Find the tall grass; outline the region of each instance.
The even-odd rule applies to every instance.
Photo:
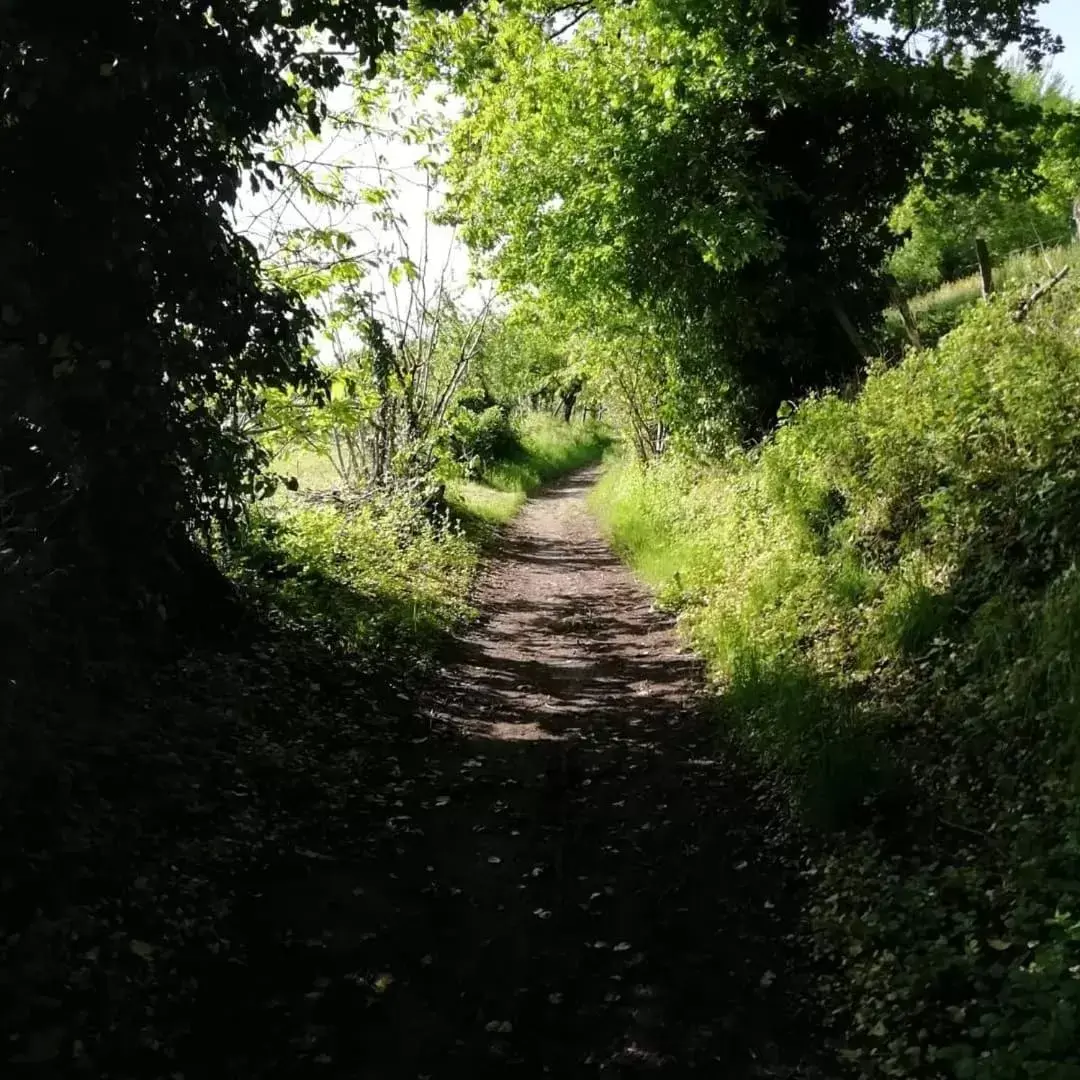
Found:
[[[443,635],[471,615],[467,597],[484,545],[495,527],[510,519],[530,492],[546,480],[599,457],[608,441],[605,430],[595,423],[565,423],[546,416],[526,416],[518,422],[508,454],[490,464],[479,480],[470,482],[452,474],[446,482],[446,509],[424,503],[414,491],[391,489],[312,503],[310,496],[341,486],[336,472],[325,458],[313,453],[298,454],[278,464],[279,470],[298,479],[298,493],[283,492],[252,513],[242,542],[221,553],[229,572],[254,596],[277,613],[359,657],[424,656]]]
[[[1064,283],[1018,325],[1011,312],[1038,269],[1029,258],[1010,267],[1013,283],[988,305],[977,304],[937,346],[873,371],[855,401],[826,395],[806,401],[766,445],[710,466],[674,457],[644,469],[627,461],[607,474],[596,494],[595,506],[615,544],[680,618],[683,631],[705,659],[715,685],[718,717],[759,760],[785,777],[812,822],[850,831],[826,862],[812,909],[823,951],[842,973],[830,992],[851,1023],[853,1062],[868,1075],[1008,1078],[1080,1075],[1080,413],[1080,283]]]
[[[925,344],[932,344],[958,325],[965,312],[981,299],[981,278],[977,272],[911,298],[909,304]],[[1012,255],[993,271],[994,287],[1005,290],[1031,289],[1067,265],[1080,271],[1080,244],[1053,247]],[[907,339],[903,323],[898,311],[891,308],[885,312],[885,343],[894,348],[902,348]]]
[[[403,494],[385,493],[347,504],[304,505],[290,500],[253,514],[244,542],[228,554],[228,569],[253,595],[293,622],[303,624],[326,641],[361,658],[424,653],[445,633],[470,614],[467,595],[479,557],[476,546],[448,521],[432,520],[415,500]]]

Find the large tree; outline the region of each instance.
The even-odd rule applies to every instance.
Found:
[[[708,385],[736,387],[751,429],[766,425],[781,400],[842,379],[860,364],[859,334],[882,308],[881,265],[894,242],[887,216],[915,176],[956,188],[1017,160],[1003,160],[990,132],[1031,122],[995,61],[1007,44],[1018,43],[1033,62],[1058,47],[1034,20],[1035,1],[844,3],[839,0],[638,0],[633,4],[597,0],[571,7],[487,2],[452,26],[431,21],[413,36],[414,72],[447,80],[465,99],[465,114],[452,133],[449,209],[504,283],[541,288],[571,307],[601,295],[644,307],[694,347],[680,357],[687,425],[698,423],[694,401],[709,415]],[[866,16],[887,20],[885,32],[871,31]]]
[[[260,483],[260,449],[241,434],[243,415],[258,407],[257,386],[314,383],[318,377],[306,344],[310,319],[297,296],[264,280],[254,248],[231,228],[228,212],[245,173],[256,184],[274,184],[274,168],[260,160],[259,138],[277,122],[299,110],[317,128],[321,94],[337,84],[349,64],[370,63],[394,41],[397,4],[360,0],[107,0],[64,7],[43,0],[8,0],[0,6],[0,516],[5,568],[63,569],[69,580],[91,581],[158,609],[180,564],[190,563],[192,531],[212,520],[227,520]]]

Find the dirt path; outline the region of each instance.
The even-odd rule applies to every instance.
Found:
[[[801,994],[794,972],[795,873],[775,836],[766,797],[748,787],[716,745],[716,727],[697,708],[695,664],[678,650],[672,630],[600,538],[583,500],[595,474],[585,470],[531,501],[506,535],[479,588],[482,619],[422,701],[423,728],[380,765],[385,778],[356,796],[368,818],[327,820],[325,848],[297,878],[260,887],[244,919],[250,967],[232,995],[214,992],[214,1018],[202,1017],[191,1053],[202,1061],[216,1038],[242,1049],[244,1069],[222,1074],[370,1078],[621,1075],[647,1071],[727,1077],[804,1074],[805,1020],[794,1011]]]

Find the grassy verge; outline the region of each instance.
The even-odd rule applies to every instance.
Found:
[[[329,645],[361,656],[418,655],[428,654],[436,641],[469,614],[467,595],[479,556],[476,545],[449,521],[430,518],[416,501],[405,495],[387,493],[356,500],[312,505],[291,502],[254,515],[244,543],[230,556],[229,569],[248,594],[296,626],[306,626]]]
[[[966,313],[981,297],[981,280],[977,273],[945,284],[935,290],[912,298],[910,306],[925,345],[931,345],[957,326]],[[1030,290],[1066,265],[1076,268],[1080,259],[1080,245],[1069,245],[1011,256],[994,270],[995,286],[1003,290],[1026,289]],[[908,341],[899,311],[890,308],[885,314],[883,346],[890,351],[901,352]]]
[[[510,454],[486,467],[477,482],[452,477],[447,484],[447,498],[453,510],[463,518],[492,527],[503,524],[512,518],[529,494],[550,479],[599,459],[612,439],[603,425],[591,422],[565,423],[551,416],[537,414],[523,418],[516,426],[515,448]]]
[[[446,484],[447,513],[434,513],[405,492],[370,493],[362,497],[318,498],[317,492],[336,486],[327,462],[309,455],[286,463],[287,471],[298,478],[301,495],[281,498],[254,514],[242,543],[227,557],[228,568],[249,594],[296,626],[305,627],[335,648],[363,656],[404,655],[412,661],[431,654],[435,643],[470,614],[467,598],[483,545],[495,528],[511,518],[531,491],[550,478],[598,458],[608,442],[604,430],[596,424],[562,422],[548,416],[530,416],[517,424],[512,451],[488,466],[476,482],[450,476]]]
[[[791,788],[798,804],[828,839],[815,879],[816,942],[836,972],[825,992],[851,1034],[846,1053],[862,1075],[1011,1078],[1080,1076],[1080,753],[1080,287],[1064,285],[1019,326],[1010,317],[1018,293],[975,307],[938,346],[873,373],[854,402],[828,396],[806,402],[765,446],[710,467],[672,458],[645,470],[626,463],[608,473],[596,495],[597,509],[617,547],[672,608],[715,679],[718,718]]]

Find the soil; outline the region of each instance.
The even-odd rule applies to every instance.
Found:
[[[36,791],[58,769],[47,763],[8,799],[0,963],[0,1017],[10,1036],[7,1060],[13,1076],[391,1080],[623,1076],[643,1072],[724,1077],[815,1075],[825,1040],[808,1004],[812,999],[802,947],[800,852],[770,791],[725,746],[696,663],[600,535],[584,501],[596,472],[586,469],[531,500],[499,542],[476,593],[482,616],[415,696],[402,695],[390,675],[373,680],[275,645],[263,654],[195,657],[153,683],[138,709],[104,701],[87,712],[87,736],[60,735],[65,791]]]

